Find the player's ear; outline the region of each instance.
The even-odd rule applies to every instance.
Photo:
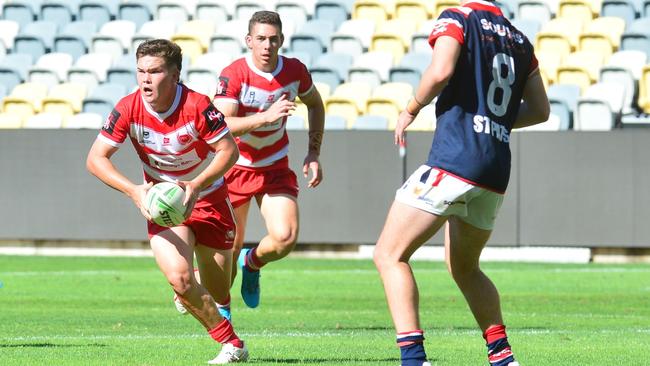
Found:
[[[252,36],[249,34],[248,33],[245,37],[245,42],[248,48],[248,49],[252,49]]]
[[[280,33],[280,40],[279,47],[280,49],[283,45],[284,41],[284,34],[282,33]]]

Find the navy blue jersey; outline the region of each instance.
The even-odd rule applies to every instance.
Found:
[[[529,76],[538,66],[531,44],[525,36],[511,24],[494,4],[483,1],[471,1],[462,6],[447,9],[440,14],[428,41],[432,47],[440,36],[452,36],[463,46],[452,77],[438,97],[436,107],[437,125],[427,164],[445,171],[471,183],[498,192],[505,192],[509,180],[511,159],[509,145],[510,133],[516,118],[525,84]]]

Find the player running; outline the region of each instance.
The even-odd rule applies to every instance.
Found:
[[[397,342],[401,352],[402,366],[416,366],[429,365],[423,344],[424,336],[419,319],[419,294],[409,263],[412,254],[445,224],[445,251],[448,270],[463,294],[486,340],[490,366],[518,366],[507,339],[497,289],[479,267],[479,257],[490,235],[508,183],[510,171],[510,154],[509,143],[511,129],[535,124],[549,119],[549,105],[532,46],[526,37],[505,18],[497,6],[490,2],[464,0],[461,6],[445,10],[434,25],[428,41],[433,49],[432,58],[413,97],[399,117],[394,137],[396,145],[404,143],[406,129],[421,109],[438,96],[436,107],[437,126],[427,163],[415,171],[397,193],[376,246],[374,260],[383,282],[388,304],[397,333]]]
[[[148,189],[155,183],[163,181],[178,182],[186,191],[185,203],[193,206],[190,217],[181,225],[169,228],[148,221],[148,231],[151,247],[158,266],[165,276],[182,304],[206,329],[212,338],[223,345],[219,354],[209,364],[226,364],[247,361],[248,349],[234,331],[230,321],[221,316],[214,301],[222,301],[229,296],[235,223],[223,176],[238,158],[238,149],[221,113],[211,103],[208,97],[179,84],[182,56],[180,47],[168,40],[158,39],[144,42],[136,50],[138,90],[121,99],[108,117],[87,158],[87,169],[104,183],[128,196],[149,221],[150,216],[142,203]],[[128,137],[142,162],[145,184],[135,184],[117,170],[110,159]],[[194,275],[194,254],[203,278],[202,284],[198,283]]]

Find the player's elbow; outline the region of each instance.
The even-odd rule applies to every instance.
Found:
[[[537,107],[534,109],[533,118],[536,123],[540,123],[544,122],[548,120],[550,116],[550,105],[547,103],[541,103],[535,106]]]

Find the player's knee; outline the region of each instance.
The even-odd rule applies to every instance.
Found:
[[[387,267],[392,263],[396,262],[394,258],[393,259],[390,253],[382,249],[382,246],[376,246],[373,255],[373,261],[376,267],[380,272]]]
[[[190,272],[174,272],[167,275],[167,279],[170,284],[175,292],[181,296],[183,296],[191,290],[192,283],[191,281]]]
[[[286,228],[288,229],[277,231],[271,233],[273,240],[276,244],[276,248],[277,254],[288,254],[294,248],[297,241],[297,230],[290,228]]]

